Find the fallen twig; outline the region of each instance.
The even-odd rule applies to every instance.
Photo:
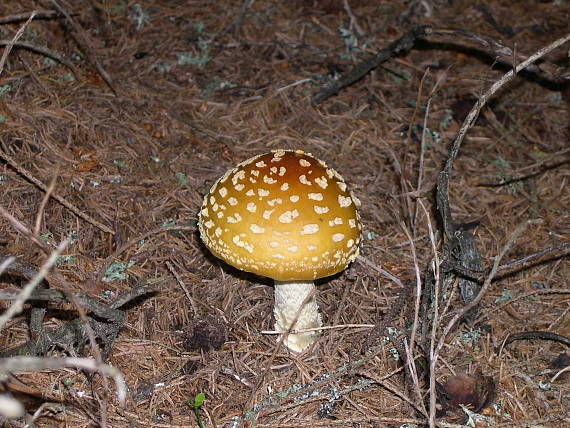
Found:
[[[505,74],[502,78],[495,82],[478,100],[465,119],[450,149],[448,158],[445,165],[444,169],[440,175],[444,174],[448,175],[459,152],[460,147],[468,130],[473,126],[482,108],[495,93],[506,84],[514,79],[518,73],[525,69],[548,53],[569,41],[570,39],[570,34],[563,36],[549,45],[540,49],[524,61]],[[444,184],[447,185],[447,179]]]
[[[351,71],[344,75],[340,80],[327,83],[323,88],[312,97],[311,103],[315,106],[321,103],[332,96],[337,94],[340,90],[356,82],[384,62],[394,56],[410,50],[417,39],[426,36],[431,30],[431,26],[419,26],[413,28],[401,37],[391,43],[368,60],[356,64]]]
[[[2,74],[3,68],[6,60],[10,52],[17,42],[19,38],[21,38],[25,30],[29,23],[34,19],[35,13],[33,12],[27,20],[19,29],[15,35],[12,40],[6,41],[0,41],[0,46],[7,46],[2,55],[0,59],[0,75]]]
[[[67,59],[61,55],[54,51],[45,47],[39,46],[29,42],[16,42],[12,44],[11,41],[5,40],[0,40],[0,46],[8,46],[11,44],[16,48],[24,49],[43,55],[52,59],[64,65],[70,69],[73,73],[76,78],[78,75],[77,70],[72,62]],[[0,67],[0,74],[2,70],[2,67]]]
[[[311,100],[312,105],[316,106],[337,93],[344,88],[358,81],[367,74],[389,59],[412,49],[416,40],[423,39],[429,42],[437,42],[439,37],[443,42],[457,44],[457,40],[464,42],[475,44],[477,48],[482,49],[492,57],[499,56],[503,58],[506,63],[514,60],[521,63],[515,67],[517,73],[527,68],[532,72],[539,75],[546,73],[546,79],[550,79],[551,83],[559,85],[564,83],[563,74],[557,66],[544,62],[539,67],[535,66],[530,66],[549,51],[566,42],[565,38],[559,39],[560,43],[553,47],[547,47],[547,52],[541,50],[529,57],[522,54],[489,38],[457,28],[435,28],[425,25],[415,27],[380,51],[370,58],[358,63],[339,80],[329,82],[314,95]]]
[[[76,293],[75,295],[82,306],[91,311],[98,316],[111,321],[117,320],[117,316],[112,310],[118,309],[125,304],[134,299],[148,293],[155,291],[154,287],[150,285],[145,285],[134,288],[128,293],[119,297],[113,302],[108,305],[102,304],[85,294],[81,293]],[[70,302],[68,295],[60,290],[51,289],[49,290],[35,290],[27,300],[33,300],[55,302]],[[2,289],[0,292],[0,300],[15,300],[19,294],[19,290]],[[0,274],[2,271],[2,267],[8,264],[16,258],[10,257],[5,260],[0,267]]]
[[[438,41],[438,37],[441,37],[441,42],[449,44],[450,42],[457,44],[456,40],[461,40],[461,47],[465,48],[469,48],[471,43],[474,49],[482,50],[492,58],[501,57],[505,63],[510,64],[514,62],[513,67],[521,71],[525,69],[544,79],[549,79],[556,84],[560,84],[564,82],[563,73],[563,69],[557,65],[542,60],[539,66],[535,64],[538,59],[544,56],[545,53],[541,53],[542,49],[530,56],[525,55],[523,52],[504,45],[497,41],[497,38],[488,37],[458,28],[438,28],[432,30],[429,36],[429,41],[434,42]],[[540,56],[533,59],[540,52]],[[551,50],[549,46],[545,48]],[[522,66],[525,62],[526,66]]]
[[[481,314],[480,314],[478,318],[473,321],[473,324],[476,325],[481,324],[482,320],[490,318],[491,315],[516,302],[531,297],[538,295],[559,294],[570,294],[570,288],[548,288],[546,289],[540,289],[525,293],[517,296],[499,305],[494,304],[492,308],[487,308],[487,310]],[[553,325],[551,322],[551,326]]]
[[[102,231],[109,234],[114,235],[115,233],[112,229],[94,219],[90,216],[82,211],[57,193],[51,193],[51,197],[82,219],[96,227]],[[43,191],[47,193],[50,188],[33,176],[31,172],[19,165],[17,161],[0,149],[0,157],[20,174]]]
[[[0,331],[1,333],[6,323],[15,315],[22,311],[24,302],[27,300],[34,290],[37,285],[43,280],[48,272],[55,263],[57,259],[70,242],[70,238],[65,238],[60,244],[50,255],[48,259],[37,273],[24,287],[20,292],[18,296],[11,306],[4,312],[0,316]]]
[[[114,95],[117,95],[114,85],[110,76],[92,52],[92,44],[81,26],[77,24],[70,14],[62,7],[59,4],[56,0],[50,0],[51,2],[58,11],[65,16],[66,20],[69,22],[75,33],[74,39],[78,44],[89,61],[95,68],[101,77],[112,91]]]
[[[62,15],[55,11],[51,10],[36,10],[36,11],[14,14],[0,17],[0,25],[19,22],[28,20],[33,16],[35,20],[44,19],[52,19],[61,17]]]
[[[116,386],[118,399],[121,405],[124,405],[126,399],[127,389],[122,373],[115,367],[108,365],[98,365],[95,360],[87,358],[54,358],[32,357],[11,357],[0,359],[0,376],[22,371],[36,371],[48,369],[59,369],[67,367],[72,367],[93,372],[97,372],[105,376],[109,376],[114,379]]]
[[[449,177],[460,148],[467,132],[474,124],[482,108],[493,95],[507,83],[514,79],[518,73],[554,49],[562,45],[570,40],[570,33],[539,50],[522,63],[517,65],[489,88],[478,100],[465,119],[450,148],[444,167],[438,176],[436,197],[437,207],[440,214],[445,238],[452,243],[457,239],[457,227],[452,218],[448,195]],[[515,239],[531,224],[535,224],[540,221],[530,220],[520,225],[511,235],[495,259],[493,266],[480,290],[470,301],[465,301],[466,305],[453,316],[441,333],[437,346],[431,350],[430,365],[431,377],[435,371],[438,358],[447,336],[456,323],[480,302],[498,271],[502,259],[509,250]],[[430,415],[429,422],[430,428],[436,426],[435,418],[436,413],[434,385],[430,385]],[[446,257],[449,261],[453,259],[452,246],[448,245]],[[437,290],[440,284],[436,284]],[[444,279],[440,280],[442,284]]]
[[[570,338],[556,333],[545,331],[528,331],[524,332],[509,334],[504,340],[501,349],[514,341],[521,340],[536,340],[534,339],[556,341],[565,345],[570,346]]]
[[[531,263],[537,263],[541,260],[543,260],[546,255],[550,256],[550,259],[563,257],[570,254],[570,243],[564,243],[559,245],[548,247],[527,255],[521,258],[499,266],[498,273],[502,273],[501,277],[511,273],[517,268],[522,268],[529,265]]]

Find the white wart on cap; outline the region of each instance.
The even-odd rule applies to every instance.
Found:
[[[314,305],[314,315],[301,313],[294,329],[319,327],[321,323],[314,297],[305,308],[299,308],[308,294],[314,294],[312,280],[332,275],[343,270],[359,253],[361,227],[357,210],[358,200],[352,196],[341,176],[323,162],[302,151],[276,150],[247,160],[225,174],[214,184],[205,198],[199,216],[199,229],[203,242],[216,257],[237,268],[276,280],[276,328],[280,331],[287,331],[298,310],[304,311]],[[293,297],[297,306],[293,308],[287,306],[283,311],[277,307],[281,299],[291,299],[292,292],[296,296],[300,293],[302,297]],[[289,335],[285,342],[291,349],[297,346],[288,342],[302,335]],[[314,340],[314,334],[304,334],[310,339],[308,344],[300,343],[303,349]],[[279,296],[281,287],[288,296]],[[305,315],[312,319],[306,322],[302,319]]]

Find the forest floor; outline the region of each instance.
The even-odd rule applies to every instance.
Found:
[[[10,307],[9,290],[19,290],[66,238],[71,239],[35,293],[52,291],[44,302],[28,304],[0,328],[0,384],[27,406],[28,418],[0,421],[2,426],[112,427],[257,427],[424,426],[436,426],[560,427],[570,423],[570,325],[570,60],[568,43],[544,55],[537,63],[500,88],[467,131],[449,177],[449,206],[456,228],[474,238],[477,270],[450,274],[444,269],[453,251],[436,204],[437,180],[465,117],[490,86],[531,55],[570,32],[569,1],[496,1],[484,6],[470,0],[391,1],[387,0],[194,1],[164,0],[6,0],[0,3],[0,144],[0,261],[17,257],[0,278],[0,310]],[[292,354],[267,332],[274,328],[272,281],[237,271],[214,258],[202,244],[196,226],[203,197],[218,178],[241,161],[276,148],[305,150],[337,169],[360,202],[363,236],[360,256],[346,271],[318,283],[317,301],[326,327],[315,344],[302,354]],[[6,374],[1,366],[17,353],[47,357],[85,357],[120,370],[127,386],[127,401],[119,403],[115,381],[65,363],[66,368],[29,367]],[[343,82],[361,64],[407,35],[410,44],[369,67],[359,79]],[[465,304],[459,286],[467,281],[483,292],[478,306],[459,322],[452,321]],[[420,293],[428,297],[438,285],[441,299],[419,307]],[[330,97],[321,92],[340,82],[347,84]]]

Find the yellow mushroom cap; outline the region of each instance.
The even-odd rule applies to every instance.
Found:
[[[215,183],[205,197],[199,216],[199,229],[202,240],[213,254],[236,268],[281,281],[311,280],[332,275],[343,270],[359,253],[361,226],[357,210],[358,200],[352,196],[341,176],[323,162],[302,151],[275,150],[246,160],[227,172]]]

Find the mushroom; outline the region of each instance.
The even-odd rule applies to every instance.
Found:
[[[315,297],[314,280],[335,274],[345,269],[358,255],[361,236],[361,226],[357,207],[360,203],[348,190],[343,178],[323,162],[300,150],[275,150],[246,160],[224,174],[212,187],[204,199],[198,222],[201,238],[212,254],[236,268],[273,279],[275,283],[275,330],[281,332],[321,327],[322,323]],[[289,334],[283,342],[291,350],[301,352],[314,342],[317,335],[315,331]]]

